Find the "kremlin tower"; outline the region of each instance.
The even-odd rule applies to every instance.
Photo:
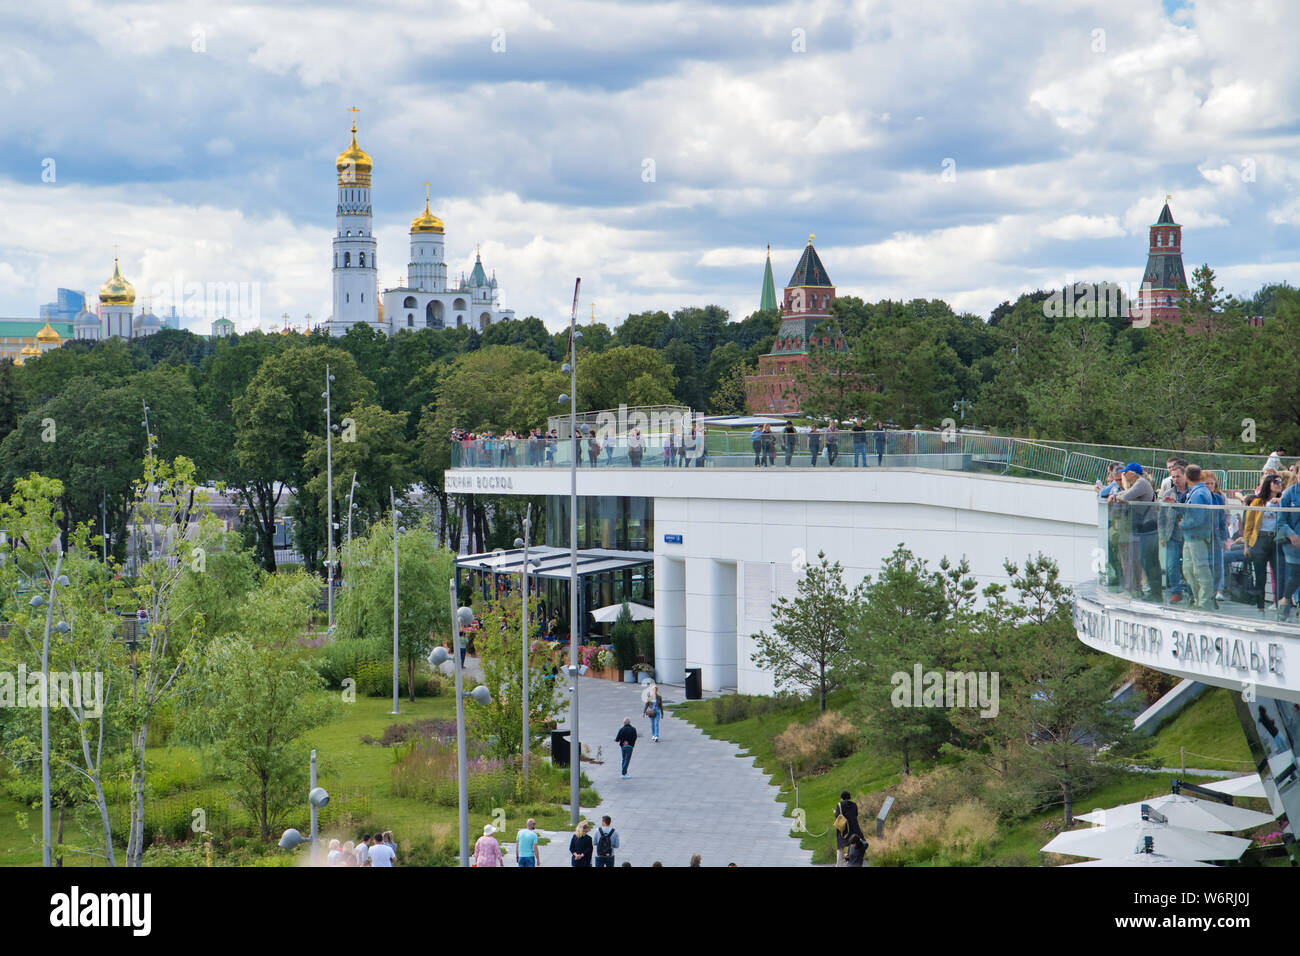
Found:
[[[1177,323],[1181,320],[1180,301],[1188,289],[1181,254],[1181,225],[1175,223],[1166,197],[1166,202],[1155,224],[1150,225],[1148,259],[1132,320],[1133,327],[1144,327],[1161,323]]]

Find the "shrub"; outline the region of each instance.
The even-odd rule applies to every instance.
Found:
[[[827,711],[807,724],[793,723],[773,740],[773,754],[784,763],[793,766],[795,773],[811,773],[828,767],[837,759],[842,759],[856,751],[858,744],[858,736],[851,723],[838,711]]]
[[[391,680],[391,642],[377,640],[335,640],[327,644],[312,659],[313,665],[324,680],[328,689],[341,689],[343,680],[350,678],[357,679],[359,669],[366,663],[387,663]]]
[[[366,734],[361,739],[363,743],[389,747],[415,739],[444,741],[456,735],[456,723],[452,720],[434,718],[386,726],[381,739],[377,740]]]
[[[625,604],[611,630],[611,638],[613,654],[617,668],[621,670],[630,670],[637,661],[638,650],[636,625],[631,619]]]
[[[902,814],[891,826],[887,825],[884,836],[871,842],[872,861],[877,865],[894,866],[935,860],[949,864],[968,865],[976,862],[997,836],[996,813],[976,800],[966,800],[947,808],[936,808]]]
[[[655,651],[654,646],[654,626],[652,621],[642,621],[634,624],[637,655],[647,658],[653,664]]]
[[[721,724],[733,723],[748,718],[750,714],[750,697],[734,694],[729,694],[715,698],[712,702],[714,719],[716,723]]]

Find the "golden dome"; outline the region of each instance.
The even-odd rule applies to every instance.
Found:
[[[356,138],[355,114],[351,130],[352,142],[348,149],[339,154],[336,161],[339,186],[355,186],[369,188],[373,163],[370,155],[359,147]]]
[[[55,330],[53,330],[48,321],[47,321],[42,329],[37,333],[36,338],[38,344],[58,344],[62,339]]]
[[[410,227],[410,233],[429,233],[444,234],[444,225],[442,221],[431,213],[428,197],[426,195],[426,205],[423,213],[412,221]]]
[[[378,303],[378,314],[377,323],[383,323],[384,319],[384,309],[382,299]]]
[[[116,256],[115,258],[114,273],[110,280],[101,286],[99,292],[99,298],[102,305],[125,306],[132,306],[135,300],[135,292],[133,286],[122,277]]]
[[[21,350],[21,355],[25,357],[33,357],[38,356],[42,353],[38,346],[34,345],[26,345]]]

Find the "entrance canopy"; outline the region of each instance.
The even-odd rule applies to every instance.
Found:
[[[577,553],[577,571],[579,579],[592,575],[629,569],[654,564],[654,552],[644,551],[635,552],[609,549],[580,549]],[[524,549],[511,549],[461,556],[457,558],[456,567],[461,570],[509,575],[520,574],[523,568]],[[547,546],[531,546],[528,555],[530,576],[549,580],[568,580],[570,576],[570,549]]]

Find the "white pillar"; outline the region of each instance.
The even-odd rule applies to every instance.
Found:
[[[655,605],[655,663],[656,681],[677,684],[684,680],[686,648],[686,599],[685,584],[686,568],[683,560],[656,554],[654,575]]]
[[[687,612],[686,649],[687,667],[700,667],[703,690],[717,691],[725,687],[737,687],[736,635],[736,563],[688,557],[686,572]]]

